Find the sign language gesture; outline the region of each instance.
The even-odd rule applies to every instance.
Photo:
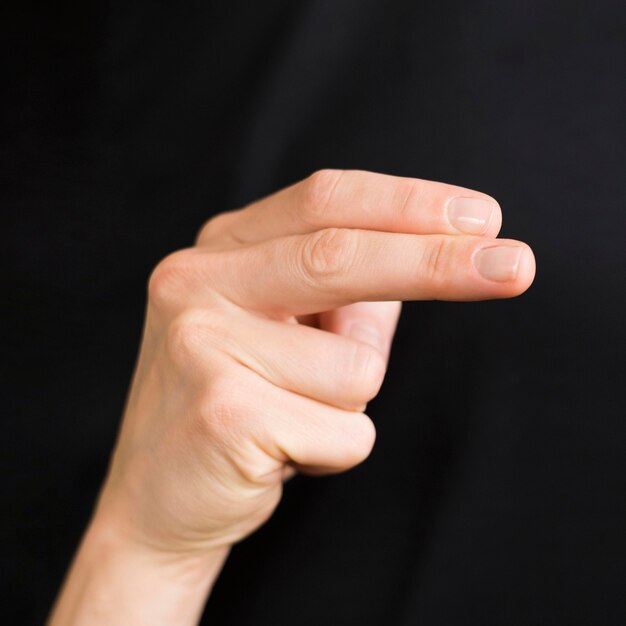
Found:
[[[55,612],[53,624],[102,623],[194,623],[230,547],[268,520],[281,498],[283,482],[296,471],[314,475],[345,471],[366,459],[375,443],[375,427],[364,411],[381,387],[402,300],[478,300],[514,297],[528,288],[534,278],[534,257],[529,247],[520,241],[495,239],[502,223],[499,204],[486,194],[447,184],[360,171],[324,170],[243,208],[216,215],[201,228],[193,247],[173,252],[159,263],[150,276],[143,340],[111,466],[93,518]],[[96,575],[89,564],[107,554]],[[121,582],[132,574],[134,588],[124,590]],[[149,609],[137,599],[150,589]],[[91,603],[80,602],[94,589]],[[80,623],[67,616],[88,616]]]

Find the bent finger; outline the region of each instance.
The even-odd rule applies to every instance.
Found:
[[[233,313],[227,314],[199,310],[185,313],[187,322],[193,325],[196,344],[217,349],[278,387],[347,410],[360,410],[378,393],[385,375],[387,360],[378,349],[362,341],[303,325],[285,323],[260,317],[243,311],[233,319]]]
[[[262,408],[256,419],[263,425],[257,428],[255,437],[262,449],[274,459],[286,463],[304,473],[315,475],[341,472],[356,466],[368,457],[375,443],[376,433],[374,425],[369,416],[361,412],[344,410],[324,404],[265,383]]]

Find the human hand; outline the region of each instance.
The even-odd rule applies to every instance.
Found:
[[[295,470],[313,474],[345,471],[366,459],[376,439],[372,420],[363,412],[382,384],[401,300],[477,300],[514,297],[526,290],[534,278],[534,257],[528,245],[514,240],[495,240],[502,220],[498,204],[479,192],[440,183],[357,171],[324,170],[242,209],[216,215],[201,229],[194,247],[175,252],[161,261],[151,275],[143,340],[116,448],[95,518],[115,526],[126,537],[152,551],[174,555],[201,554],[228,547],[255,530],[268,519],[281,498],[283,481]]]

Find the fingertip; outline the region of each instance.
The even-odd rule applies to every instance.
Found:
[[[485,286],[492,293],[492,297],[510,298],[521,294],[529,288],[533,281],[536,269],[533,251],[526,243],[515,240],[493,240],[490,245],[480,247],[473,256],[473,263]]]
[[[533,251],[529,245],[520,242],[522,248],[522,252],[520,256],[516,281],[517,285],[517,295],[520,295],[526,291],[533,283],[536,273],[536,261]]]

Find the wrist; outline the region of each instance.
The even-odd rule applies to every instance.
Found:
[[[117,623],[148,624],[157,626],[161,624],[192,625],[198,622],[205,602],[229,552],[228,546],[199,554],[184,555],[157,551],[130,539],[101,515],[96,515],[90,524],[84,536],[50,622],[50,626],[82,624],[90,625]]]
[[[127,560],[141,572],[150,572],[173,585],[178,584],[187,588],[206,587],[207,583],[215,580],[230,550],[230,546],[219,547],[201,552],[192,552],[186,553],[157,549],[137,540],[117,527],[105,517],[96,516],[89,524],[83,542],[85,553],[94,559],[107,559],[112,563],[123,558]]]

